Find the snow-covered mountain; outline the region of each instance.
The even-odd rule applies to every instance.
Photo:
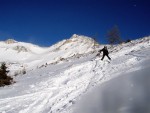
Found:
[[[16,83],[10,86],[2,87],[0,89],[0,113],[71,113],[76,112],[80,113],[83,109],[78,108],[78,100],[94,87],[103,84],[107,81],[109,81],[113,78],[117,78],[119,76],[145,68],[150,67],[150,64],[142,65],[143,63],[150,61],[150,37],[147,37],[135,40],[128,43],[124,43],[119,45],[109,46],[108,47],[112,61],[109,62],[106,57],[103,62],[99,58],[95,58],[96,53],[97,54],[96,50],[102,49],[104,45],[97,45],[97,48],[93,47],[95,43],[93,39],[85,36],[73,35],[70,39],[64,40],[50,47],[41,47],[29,43],[19,42],[12,40],[0,42],[0,51],[1,49],[0,58],[1,62],[7,62],[8,67],[12,72],[18,70],[25,68],[27,71],[26,75],[21,74],[17,76],[13,76]],[[124,111],[119,113],[125,113]],[[82,113],[86,113],[84,111]]]
[[[78,57],[78,58],[87,54],[88,54],[94,50],[93,48],[94,40],[89,37],[84,36],[80,36],[75,34],[69,39],[61,41],[50,47],[40,47],[36,45],[29,43],[22,42],[18,42],[12,39],[9,39],[5,41],[1,41],[0,44],[0,52],[1,50],[0,57],[1,62],[6,62],[11,70],[18,71],[17,69],[24,69],[24,68],[28,70],[34,69],[38,67],[42,67],[46,65],[52,64],[56,64],[65,61],[69,61],[69,59],[73,58]],[[14,65],[15,63],[15,67]]]

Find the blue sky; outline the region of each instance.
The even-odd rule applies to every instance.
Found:
[[[92,37],[96,37],[100,43],[107,43],[105,38],[107,31],[111,29],[114,25],[118,26],[121,33],[122,39],[134,39],[150,35],[150,20],[149,22],[150,14],[150,0],[0,0],[0,40],[4,40],[10,38],[14,38],[15,40],[29,42],[42,46],[49,46],[55,43],[64,39],[70,38],[73,34],[77,34]]]

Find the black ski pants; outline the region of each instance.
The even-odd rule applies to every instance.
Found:
[[[101,60],[103,60],[106,55],[110,61],[111,59],[108,54],[103,54],[103,56]]]

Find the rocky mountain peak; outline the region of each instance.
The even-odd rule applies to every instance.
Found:
[[[18,42],[13,39],[8,39],[4,42],[7,44],[12,44]]]
[[[80,36],[76,34],[73,34],[71,38],[76,38]]]

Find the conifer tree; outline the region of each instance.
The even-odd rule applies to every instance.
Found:
[[[106,36],[109,43],[112,44],[117,44],[122,42],[122,37],[121,39],[120,32],[118,26],[114,26],[111,30],[108,31],[107,36]]]
[[[0,88],[1,86],[10,85],[12,82],[13,78],[7,75],[9,71],[8,71],[5,63],[2,63],[0,67]]]

